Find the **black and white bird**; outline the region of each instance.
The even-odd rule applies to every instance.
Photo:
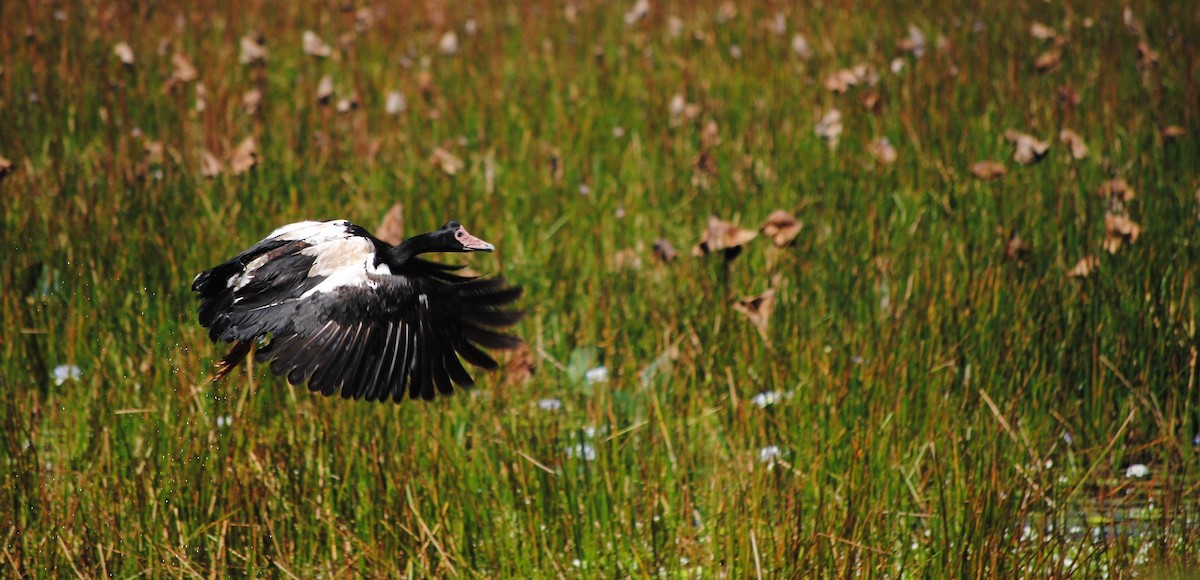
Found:
[[[342,220],[301,222],[279,227],[256,245],[227,261],[196,276],[192,286],[199,299],[199,320],[214,342],[234,343],[232,349],[220,362],[214,382],[225,376],[244,360],[257,340],[256,362],[269,363],[272,371],[298,386],[307,382],[309,389],[330,396],[340,392],[342,398],[400,401],[404,395],[433,399],[436,393],[450,394],[455,384],[465,387],[474,383],[459,358],[484,369],[495,369],[498,363],[481,348],[506,349],[521,344],[517,338],[494,330],[515,324],[523,314],[503,308],[519,298],[522,288],[508,285],[503,278],[469,278],[452,273],[459,268],[416,258],[427,252],[492,252],[495,246],[474,236],[454,220],[433,232],[412,237],[394,246],[376,238],[363,228]]]

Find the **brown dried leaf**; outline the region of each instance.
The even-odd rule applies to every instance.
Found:
[[[133,66],[135,62],[134,54],[130,46],[125,42],[118,42],[113,49],[113,53],[124,66],[129,67]]]
[[[0,178],[4,177],[13,172],[13,163],[8,159],[0,155]]]
[[[257,35],[245,35],[240,40],[240,49],[239,62],[242,64],[263,64],[267,61],[268,51],[263,43],[263,39]]]
[[[1137,46],[1138,66],[1145,68],[1157,65],[1159,58],[1158,52],[1154,50],[1144,41],[1140,41]]]
[[[814,129],[815,134],[825,140],[829,147],[834,148],[837,144],[843,129],[841,114],[839,110],[834,108],[824,114]]]
[[[803,228],[803,224],[790,213],[782,209],[777,209],[768,216],[759,229],[762,234],[770,238],[777,247],[784,247],[792,243]]]
[[[668,240],[660,237],[654,242],[653,249],[656,256],[664,263],[668,263],[674,260],[678,257],[678,252]]]
[[[1104,249],[1111,253],[1115,253],[1126,243],[1131,245],[1136,242],[1141,232],[1141,227],[1127,217],[1110,213],[1105,216],[1106,233],[1103,245]]]
[[[519,385],[528,381],[536,371],[534,354],[527,343],[521,342],[518,346],[507,354],[507,361],[505,361],[504,380],[505,385],[510,387]]]
[[[302,35],[302,39],[303,53],[320,58],[324,58],[329,57],[332,53],[332,49],[316,32],[309,30],[305,30]]]
[[[393,245],[397,245],[404,240],[404,207],[402,203],[396,201],[383,217],[375,232],[376,238]]]
[[[887,137],[881,137],[873,141],[868,146],[868,152],[879,162],[885,165],[890,165],[895,163],[898,159],[898,153],[894,146],[891,145]]]
[[[747,317],[756,328],[765,341],[769,338],[767,332],[771,315],[774,309],[776,293],[774,289],[768,289],[759,295],[742,298],[733,304],[733,308]]]
[[[224,169],[223,165],[217,157],[207,150],[202,150],[200,160],[200,172],[202,177],[209,178],[214,178],[220,175]]]
[[[229,163],[231,170],[234,175],[240,175],[247,172],[259,164],[259,159],[255,137],[251,136],[244,139],[234,150],[230,156]]]
[[[192,82],[198,78],[198,71],[188,57],[181,53],[175,53],[172,58],[173,70],[171,78],[178,82]]]
[[[165,159],[165,151],[164,144],[160,141],[146,140],[143,145],[145,156],[144,162],[150,165],[162,165]]]
[[[1187,130],[1183,127],[1179,125],[1170,125],[1163,128],[1161,132],[1163,139],[1168,141],[1185,137],[1187,134]]]
[[[1039,140],[1031,135],[1010,129],[1005,132],[1005,139],[1014,145],[1014,152],[1013,159],[1021,165],[1029,165],[1037,162],[1043,159],[1049,151],[1049,144]]]
[[[714,121],[710,119],[705,125],[701,133],[701,139],[702,149],[707,150],[711,149],[719,145],[721,141],[719,134],[719,125]]]
[[[385,112],[389,115],[397,115],[407,110],[407,102],[403,94],[398,91],[392,91],[387,94],[385,105]]]
[[[757,232],[740,228],[729,222],[720,219],[714,215],[709,215],[707,229],[703,232],[699,242],[692,252],[694,256],[698,256],[722,250],[726,251],[728,257],[734,257],[729,254],[736,255],[736,250],[757,236]]]
[[[464,168],[465,164],[461,159],[445,149],[441,147],[435,147],[430,156],[430,161],[433,163],[446,174],[452,176],[456,174]]]
[[[971,167],[971,172],[978,178],[984,180],[994,180],[1006,174],[1006,168],[1001,162],[986,160],[974,163]]]
[[[357,94],[353,94],[346,98],[339,99],[336,105],[336,111],[340,114],[345,114],[358,109],[359,105],[359,100]]]
[[[1035,39],[1042,40],[1052,40],[1057,36],[1057,32],[1052,28],[1040,22],[1033,22],[1030,27],[1030,33]]]
[[[916,58],[921,58],[925,53],[927,46],[927,41],[923,32],[913,24],[908,24],[908,36],[896,42],[896,49],[902,52],[909,52]]]
[[[634,248],[625,248],[614,253],[611,258],[611,263],[612,269],[616,271],[627,270],[636,270],[642,268],[642,263],[641,258]]]
[[[879,112],[881,109],[883,100],[881,94],[875,90],[869,90],[864,92],[860,100],[861,103],[865,110],[872,112]]]
[[[1004,257],[1005,261],[1013,262],[1020,266],[1024,266],[1032,252],[1031,246],[1022,240],[1018,234],[1013,233],[1005,247]]]
[[[848,69],[843,69],[834,72],[827,76],[824,82],[824,87],[829,91],[840,94],[847,92],[849,88],[855,84],[857,80],[852,71]]]
[[[814,54],[807,39],[803,34],[798,33],[792,36],[791,47],[793,52],[802,60],[810,60],[814,55]]]
[[[1094,256],[1085,256],[1077,262],[1077,264],[1066,273],[1068,277],[1086,278],[1092,273],[1096,271],[1099,267],[1099,259]]]
[[[334,93],[333,79],[331,75],[325,75],[319,80],[316,92],[316,99],[319,104],[324,105],[328,104]]]
[[[248,114],[253,115],[258,112],[262,97],[262,93],[259,89],[255,88],[243,93],[241,101],[243,110]]]
[[[1088,149],[1082,137],[1074,131],[1065,127],[1059,134],[1059,139],[1061,143],[1066,144],[1072,157],[1077,160],[1086,158],[1088,154]]]
[[[1062,54],[1060,50],[1056,48],[1047,51],[1039,55],[1035,60],[1035,67],[1038,72],[1048,72],[1058,67],[1061,61]]]
[[[1097,195],[1108,200],[1125,203],[1130,201],[1136,197],[1136,193],[1123,178],[1118,178],[1102,182],[1097,191]]]
[[[451,30],[444,33],[440,38],[438,44],[438,49],[440,53],[447,56],[456,54],[459,50],[459,42],[458,37],[455,31]]]

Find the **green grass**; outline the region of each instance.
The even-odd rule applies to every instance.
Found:
[[[557,2],[389,5],[357,34],[354,11],[323,3],[286,8],[229,0],[196,12],[185,2],[48,4],[0,2],[0,154],[14,163],[0,183],[4,261],[0,307],[0,569],[15,575],[548,576],[1082,576],[1196,572],[1200,563],[1200,396],[1197,391],[1200,146],[1200,13],[1186,1],[1137,6],[1127,27],[1118,2],[912,3],[744,3],[730,19],[717,3],[655,2],[642,22],[624,23],[633,3],[578,2],[574,22]],[[191,278],[292,220],[343,217],[372,228],[395,201],[404,203],[409,234],[456,218],[500,250],[469,263],[524,285],[528,318],[517,327],[538,367],[527,381],[510,371],[483,376],[478,391],[425,404],[373,405],[321,398],[256,368],[210,385],[213,363],[224,353],[196,323]],[[760,236],[733,262],[688,256],[711,213],[753,229],[774,208],[792,209],[805,225],[793,246],[778,250]],[[1111,177],[1124,177],[1138,193],[1123,211],[1144,228],[1138,241],[1111,254],[1102,248],[1108,204],[1094,192]],[[247,135],[257,139],[261,164],[244,175],[200,176],[202,151],[224,157]],[[765,340],[731,303],[770,287],[778,294]],[[1012,127],[1052,143],[1044,162],[1018,167],[1002,134]],[[861,63],[879,72],[879,83],[835,94],[822,87],[829,73]],[[1053,45],[1028,33],[1037,20],[1068,36],[1059,68],[1039,74],[1033,60]],[[343,115],[315,101],[316,85],[329,73],[341,98],[356,91],[360,107]],[[719,128],[715,175],[700,178],[693,167],[710,120]],[[238,39],[257,30],[271,51],[264,67],[238,63]],[[812,132],[818,118],[837,106],[846,128],[834,150]],[[894,48],[912,23],[926,34],[929,50],[919,60]],[[164,89],[177,51],[195,63],[200,78]],[[327,60],[303,54],[299,37],[310,28],[335,48]],[[1074,161],[1057,137],[1064,126],[1083,135],[1091,155]],[[1009,173],[992,183],[972,177],[972,162],[1003,160]],[[867,145],[884,135],[898,148],[895,165],[876,164]],[[429,160],[435,146],[453,152],[465,166],[450,176]],[[672,123],[668,105],[676,93],[698,106],[697,116]],[[1003,259],[1013,231],[1032,247],[1022,264]],[[661,235],[684,255],[663,265],[650,249]],[[1084,256],[1098,256],[1100,269],[1084,279],[1065,275]],[[408,110],[389,117],[383,103],[391,89],[405,94]],[[794,33],[804,33],[816,55],[803,61],[790,48]],[[245,112],[241,96],[255,87],[263,93],[257,114]],[[460,53],[443,56],[437,39],[456,30]],[[53,368],[77,364],[82,376],[56,385]],[[128,42],[136,62],[125,68],[112,50]],[[1157,64],[1138,63],[1139,41],[1157,51]],[[605,365],[609,380],[589,384],[582,372]],[[767,390],[786,394],[764,409],[752,398]],[[147,159],[146,141],[164,144],[162,160]],[[860,103],[873,90],[882,100],[876,113]],[[1144,479],[1125,476],[1135,463],[1150,469]],[[1168,141],[1159,131],[1171,124],[1186,132]],[[1059,97],[1062,86],[1079,95],[1077,107]],[[759,461],[770,445],[781,452],[775,463]],[[627,249],[639,265],[617,263]],[[771,31],[778,11],[787,31]]]

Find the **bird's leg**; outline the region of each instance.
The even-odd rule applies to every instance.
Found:
[[[250,351],[253,345],[252,341],[237,341],[229,353],[222,358],[217,365],[217,372],[211,382],[216,382],[228,375],[233,369],[243,362]]]

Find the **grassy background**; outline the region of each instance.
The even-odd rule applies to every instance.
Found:
[[[627,24],[632,2],[406,3],[356,6],[308,2],[289,7],[233,0],[207,3],[0,2],[0,155],[13,162],[0,184],[4,262],[0,308],[0,569],[19,575],[240,575],[763,576],[826,575],[1000,576],[1196,571],[1200,552],[1197,361],[1200,14],[1189,2],[1137,3],[1126,16],[1118,2],[849,2],[653,3],[643,19]],[[394,202],[403,202],[409,234],[456,218],[500,250],[470,263],[525,285],[528,317],[519,327],[537,368],[527,381],[512,370],[483,377],[479,390],[427,404],[367,405],[310,395],[257,368],[213,386],[206,380],[222,352],[195,322],[191,277],[290,221],[343,217],[372,228]],[[753,229],[774,208],[793,210],[805,225],[793,246],[778,250],[760,236],[733,262],[687,256],[712,213]],[[1125,178],[1139,194],[1124,209],[1144,230],[1114,255],[1102,249],[1108,203],[1094,192],[1111,176]],[[202,152],[224,159],[248,135],[257,140],[260,165],[243,175],[201,176]],[[730,303],[770,287],[778,294],[765,340]],[[1044,162],[1019,168],[1002,136],[1011,127],[1052,143]],[[828,74],[861,63],[879,73],[879,83],[836,94],[822,87]],[[1034,21],[1057,29],[1062,59],[1056,70],[1037,72],[1034,59],[1055,45],[1030,36]],[[846,127],[835,149],[813,134],[814,123],[836,106]],[[344,114],[314,98],[323,75],[332,75],[337,100],[356,93],[360,106]],[[271,52],[265,65],[239,64],[239,38],[258,32]],[[991,183],[973,178],[969,166],[984,158],[1005,162],[1009,174]],[[1056,137],[1062,127],[1082,134],[1091,155],[1075,161]],[[303,54],[301,32],[313,29],[334,49],[327,59]],[[913,24],[929,44],[921,59],[896,48]],[[885,135],[898,151],[895,165],[875,162],[867,145]],[[199,78],[169,83],[176,52],[191,59]],[[650,247],[662,235],[685,256],[663,265]],[[1014,231],[1032,248],[1022,263],[1003,259]],[[439,146],[464,162],[453,176],[429,159]],[[1084,279],[1065,275],[1084,256],[1098,256],[1100,269]],[[388,116],[383,102],[393,89],[407,97],[407,110]],[[678,93],[697,114],[672,121],[669,104]],[[53,368],[77,364],[82,376],[56,385]],[[459,52],[443,54],[438,40],[455,31]],[[799,32],[813,48],[808,60],[791,48]],[[702,150],[716,163],[712,175],[693,167]],[[589,383],[583,371],[602,365],[609,380]],[[113,52],[127,42],[135,62],[125,67]],[[752,397],[772,390],[781,400],[761,408]],[[256,112],[242,105],[252,88],[262,95]],[[1139,41],[1156,52],[1157,63],[1138,58]],[[1149,475],[1125,477],[1139,463]]]

